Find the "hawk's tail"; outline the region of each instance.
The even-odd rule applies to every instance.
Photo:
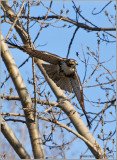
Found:
[[[91,129],[91,124],[87,116],[86,112],[83,111],[85,115],[88,125],[89,129]]]
[[[91,122],[90,122],[88,117],[87,116],[86,112],[84,108],[84,103],[81,102],[81,106],[85,116],[88,124],[89,129],[91,129]]]

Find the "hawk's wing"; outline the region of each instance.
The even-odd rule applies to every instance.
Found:
[[[46,72],[51,79],[55,82],[57,86],[61,88],[61,89],[69,92],[73,92],[70,80],[70,78],[66,77],[64,74],[59,72],[59,65],[57,65],[49,64],[51,65],[47,64],[43,64],[44,69],[45,67]]]
[[[84,104],[83,91],[83,90],[80,79],[76,71],[75,72],[74,77],[71,77],[70,79],[74,93],[75,93],[75,97],[76,96],[78,101],[81,106],[87,120],[87,122],[90,129],[91,127],[91,125],[86,113]]]
[[[78,101],[83,108],[84,106],[84,100],[83,95],[83,91],[79,76],[78,75],[76,71],[75,72],[74,76],[70,78],[71,84],[74,92],[76,96]]]
[[[65,59],[54,54],[48,53],[50,52],[42,51],[34,50],[30,48],[22,46],[18,46],[18,45],[12,42],[8,41],[7,40],[8,45],[9,43],[10,45],[15,47],[25,52],[31,56],[32,57],[38,58],[49,63],[53,64],[57,64],[60,62],[58,61],[64,60],[65,60]]]

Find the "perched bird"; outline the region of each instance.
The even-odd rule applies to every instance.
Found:
[[[31,56],[32,57],[38,58],[51,64],[43,64],[44,69],[45,67],[46,72],[51,79],[55,82],[57,86],[61,88],[63,90],[70,92],[74,92],[76,97],[78,101],[81,106],[87,120],[87,122],[90,129],[91,127],[91,125],[86,113],[84,105],[83,90],[80,80],[80,79],[77,73],[76,69],[76,65],[78,65],[77,61],[73,59],[69,59],[63,58],[54,54],[48,53],[50,52],[34,50],[30,48],[22,46],[18,46],[18,45],[10,41],[7,41],[8,44],[21,50],[25,52]]]

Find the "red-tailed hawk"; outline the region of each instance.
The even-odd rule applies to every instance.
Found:
[[[84,106],[83,89],[81,84],[80,79],[77,73],[76,69],[76,65],[78,65],[77,61],[73,59],[69,59],[63,58],[54,54],[48,53],[50,52],[34,50],[33,49],[22,46],[17,46],[19,45],[12,43],[14,42],[7,41],[7,43],[25,52],[31,56],[32,57],[38,58],[51,64],[43,64],[44,69],[45,67],[46,72],[51,79],[55,82],[57,86],[61,88],[63,90],[70,92],[74,92],[77,98],[78,102],[79,102],[86,117],[87,121],[89,127],[91,127],[91,125],[86,114],[85,108]]]

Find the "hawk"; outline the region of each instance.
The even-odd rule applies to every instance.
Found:
[[[76,97],[78,101],[81,106],[86,118],[89,128],[91,128],[91,125],[86,113],[84,105],[83,90],[80,79],[77,73],[76,69],[76,65],[78,65],[77,61],[73,59],[69,59],[63,58],[54,54],[48,53],[50,52],[34,50],[30,48],[23,46],[19,46],[16,44],[10,41],[7,41],[8,44],[21,50],[25,52],[31,56],[32,57],[38,58],[51,64],[43,64],[44,69],[45,67],[46,72],[51,79],[55,82],[57,86],[61,88],[63,90],[70,92],[74,92]]]

